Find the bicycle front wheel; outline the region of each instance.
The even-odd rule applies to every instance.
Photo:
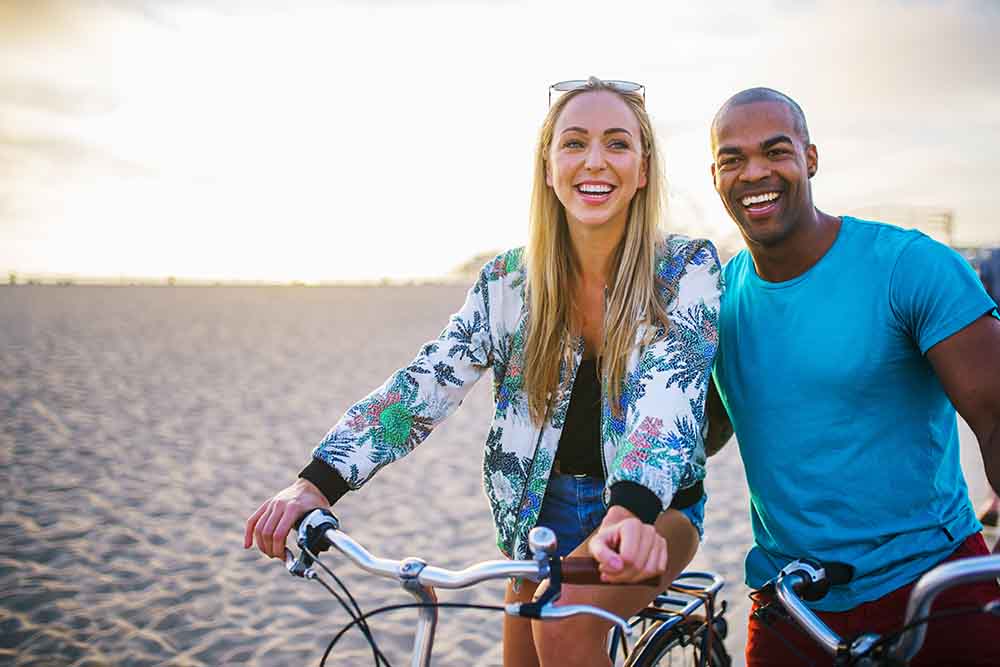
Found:
[[[678,624],[671,628],[665,630],[662,623],[653,624],[637,643],[635,650],[626,663],[626,667],[730,667],[732,661],[723,642],[727,629],[724,619],[720,618],[715,621],[715,627],[710,640],[706,641],[704,624]]]

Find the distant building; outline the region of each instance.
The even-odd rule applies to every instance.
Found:
[[[954,221],[954,210],[943,207],[899,205],[892,205],[888,204],[863,207],[852,211],[851,215],[859,218],[884,222],[908,229],[917,229],[931,237],[951,247],[953,241]]]

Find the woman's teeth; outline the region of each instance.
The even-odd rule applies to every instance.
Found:
[[[581,184],[577,186],[578,191],[585,194],[608,194],[613,190],[613,186],[609,185]]]

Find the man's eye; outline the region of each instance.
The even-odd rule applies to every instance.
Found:
[[[785,149],[772,149],[768,151],[768,156],[774,158],[783,156],[789,152]]]

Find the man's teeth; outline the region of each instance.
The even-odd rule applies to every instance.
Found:
[[[585,184],[581,184],[577,186],[580,192],[591,194],[606,194],[611,192],[613,188],[609,185]]]
[[[777,192],[770,192],[757,195],[748,196],[741,199],[742,206],[750,206],[754,204],[767,203],[776,200],[781,194]]]

